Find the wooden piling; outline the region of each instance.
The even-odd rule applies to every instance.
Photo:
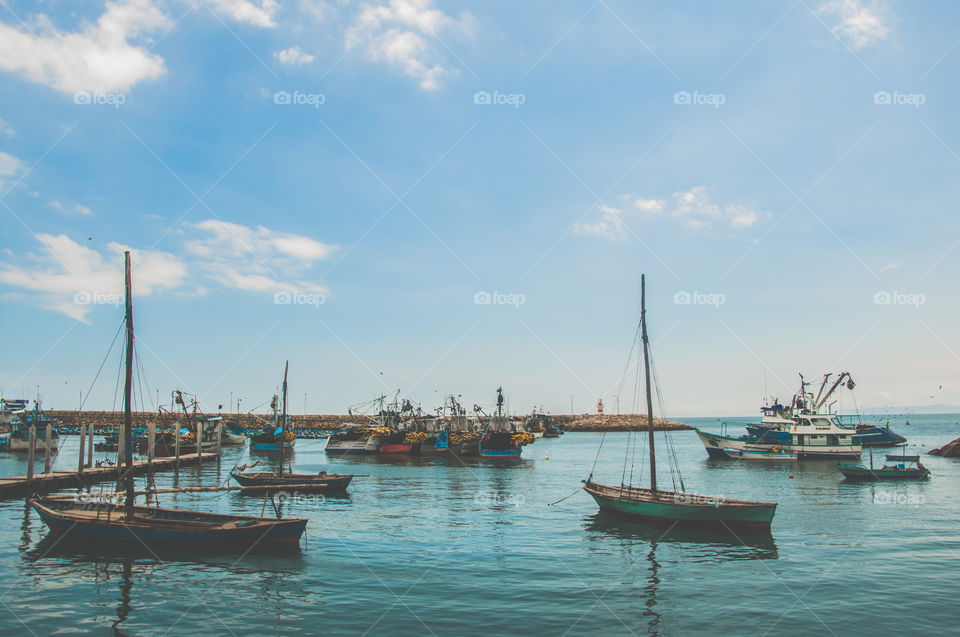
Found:
[[[88,441],[87,466],[92,468],[93,464],[94,444],[94,428],[95,426],[93,422],[90,422],[88,426]]]
[[[156,425],[153,421],[148,424],[148,464],[152,466],[155,455],[156,429]]]
[[[27,482],[29,483],[33,481],[34,467],[35,447],[36,443],[35,424],[31,423],[29,429],[27,464]]]
[[[79,427],[79,450],[78,471],[79,475],[83,473],[85,463],[84,453],[85,455],[86,443],[85,437],[86,425],[82,423]]]
[[[197,454],[198,458],[202,453],[203,443],[204,423],[202,420],[196,420],[196,432]]]
[[[52,423],[47,422],[45,429],[45,448],[44,457],[45,467],[44,472],[49,474],[51,466],[51,461]]]

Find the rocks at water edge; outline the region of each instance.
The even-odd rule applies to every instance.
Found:
[[[932,455],[944,457],[960,457],[960,438],[958,438],[937,449],[930,450],[928,455]]]

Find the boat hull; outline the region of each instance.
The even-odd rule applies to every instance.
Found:
[[[236,472],[231,474],[234,480],[243,487],[259,488],[263,491],[274,491],[291,488],[298,492],[341,492],[346,490],[354,475],[328,474],[290,474],[280,477],[273,473],[251,473],[247,474]]]
[[[384,444],[379,447],[379,454],[410,454],[413,448],[413,444]]]
[[[878,469],[872,470],[866,467],[850,465],[840,465],[839,469],[847,481],[873,482],[880,481],[914,481],[925,480],[929,478],[930,474],[929,470],[913,468],[896,470],[897,469]]]
[[[62,502],[49,503],[39,500],[31,500],[31,504],[52,532],[77,537],[106,541],[140,543],[148,545],[232,546],[241,547],[297,545],[306,527],[306,519],[276,520],[146,507],[134,507],[134,520],[124,521],[122,507],[114,505],[78,504],[67,501],[64,507]]]
[[[649,490],[632,487],[618,487],[587,482],[584,488],[595,500],[601,509],[634,519],[699,526],[724,525],[734,527],[769,529],[777,507],[775,503],[748,502],[682,493],[659,491],[655,494]]]
[[[860,445],[821,445],[765,444],[759,443],[752,439],[736,438],[695,430],[710,457],[728,459],[728,452],[767,451],[772,451],[774,447],[778,447],[780,452],[797,454],[798,459],[855,459],[860,457],[862,449]]]

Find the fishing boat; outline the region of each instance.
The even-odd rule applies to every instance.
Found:
[[[59,445],[59,422],[44,415],[41,404],[39,395],[34,401],[33,409],[28,409],[29,400],[5,400],[5,409],[8,413],[9,421],[9,427],[6,432],[7,448],[11,451],[28,452],[30,444],[30,429],[34,428],[35,448],[36,452],[44,453],[48,446],[51,452],[56,452]],[[48,441],[46,432],[48,424],[50,428],[50,437]]]
[[[650,470],[650,488],[632,486],[632,464],[630,474],[630,483],[615,485],[598,483],[593,480],[594,469],[584,482],[583,489],[592,496],[601,509],[631,518],[645,519],[672,524],[707,525],[726,525],[732,527],[746,527],[769,528],[777,507],[776,503],[746,501],[698,495],[686,492],[675,456],[672,457],[671,472],[675,482],[679,478],[680,491],[660,490],[657,485],[657,469],[655,449],[653,409],[651,390],[651,371],[645,300],[645,277],[641,277],[641,317],[631,354],[636,350],[636,338],[640,338],[643,354],[648,430],[648,455]],[[671,451],[669,432],[664,433]],[[628,462],[625,458],[624,471],[625,476]],[[600,449],[606,436],[604,432]]]
[[[920,461],[919,455],[895,454],[886,454],[886,464],[878,468],[874,468],[872,452],[870,458],[870,466],[866,467],[862,465],[840,464],[838,468],[847,481],[895,481],[926,480],[931,476],[930,472]]]
[[[479,454],[481,458],[492,459],[520,459],[523,446],[533,443],[535,439],[533,435],[527,432],[518,430],[511,420],[504,412],[503,407],[504,399],[502,393],[502,388],[497,388],[497,407],[496,412],[485,420],[482,418],[486,416],[480,407],[475,405],[474,410],[481,418],[481,426],[479,440]]]
[[[125,315],[126,339],[124,395],[124,469],[121,482],[125,487],[122,504],[109,500],[90,500],[75,496],[51,496],[30,499],[30,504],[53,533],[119,543],[138,543],[148,545],[175,545],[249,548],[260,545],[297,545],[306,527],[307,519],[281,519],[277,508],[277,518],[230,515],[135,505],[136,492],[134,488],[132,429],[132,402],[134,355],[134,335],[130,251],[124,252],[126,304]],[[155,491],[142,492],[138,495],[155,495]]]
[[[329,474],[322,472],[315,474],[298,474],[284,471],[285,453],[285,446],[279,446],[279,457],[278,469],[276,473],[269,472],[243,473],[246,469],[255,467],[259,461],[251,465],[242,465],[235,467],[231,472],[231,477],[242,486],[260,488],[265,491],[273,491],[288,488],[303,492],[326,492],[345,491],[354,476],[346,475]],[[281,429],[281,438],[286,434],[287,418],[288,361],[285,365],[282,388]]]
[[[293,450],[296,434],[287,426],[285,413],[282,420],[278,411],[278,395],[273,395],[271,402],[272,415],[270,422],[263,432],[249,436],[250,444],[250,451],[256,453],[264,453],[289,452]]]

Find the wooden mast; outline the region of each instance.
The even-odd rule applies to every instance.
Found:
[[[649,444],[650,476],[650,490],[655,493],[657,492],[656,475],[655,450],[654,427],[651,388],[650,367],[649,362],[647,325],[645,315],[645,275],[641,275],[641,329],[644,359],[646,394],[648,422]]]
[[[282,388],[282,411],[280,427],[281,431],[280,438],[280,452],[278,476],[282,478],[285,452],[286,421],[287,419],[287,378],[289,363],[287,360],[285,364],[284,378]]]
[[[134,333],[132,299],[131,264],[129,251],[124,251],[125,280],[125,314],[126,336],[124,400],[124,425],[123,434],[124,438],[125,490],[125,516],[128,520],[133,518],[134,501],[135,497],[133,475],[132,414],[132,383],[134,340]]]

